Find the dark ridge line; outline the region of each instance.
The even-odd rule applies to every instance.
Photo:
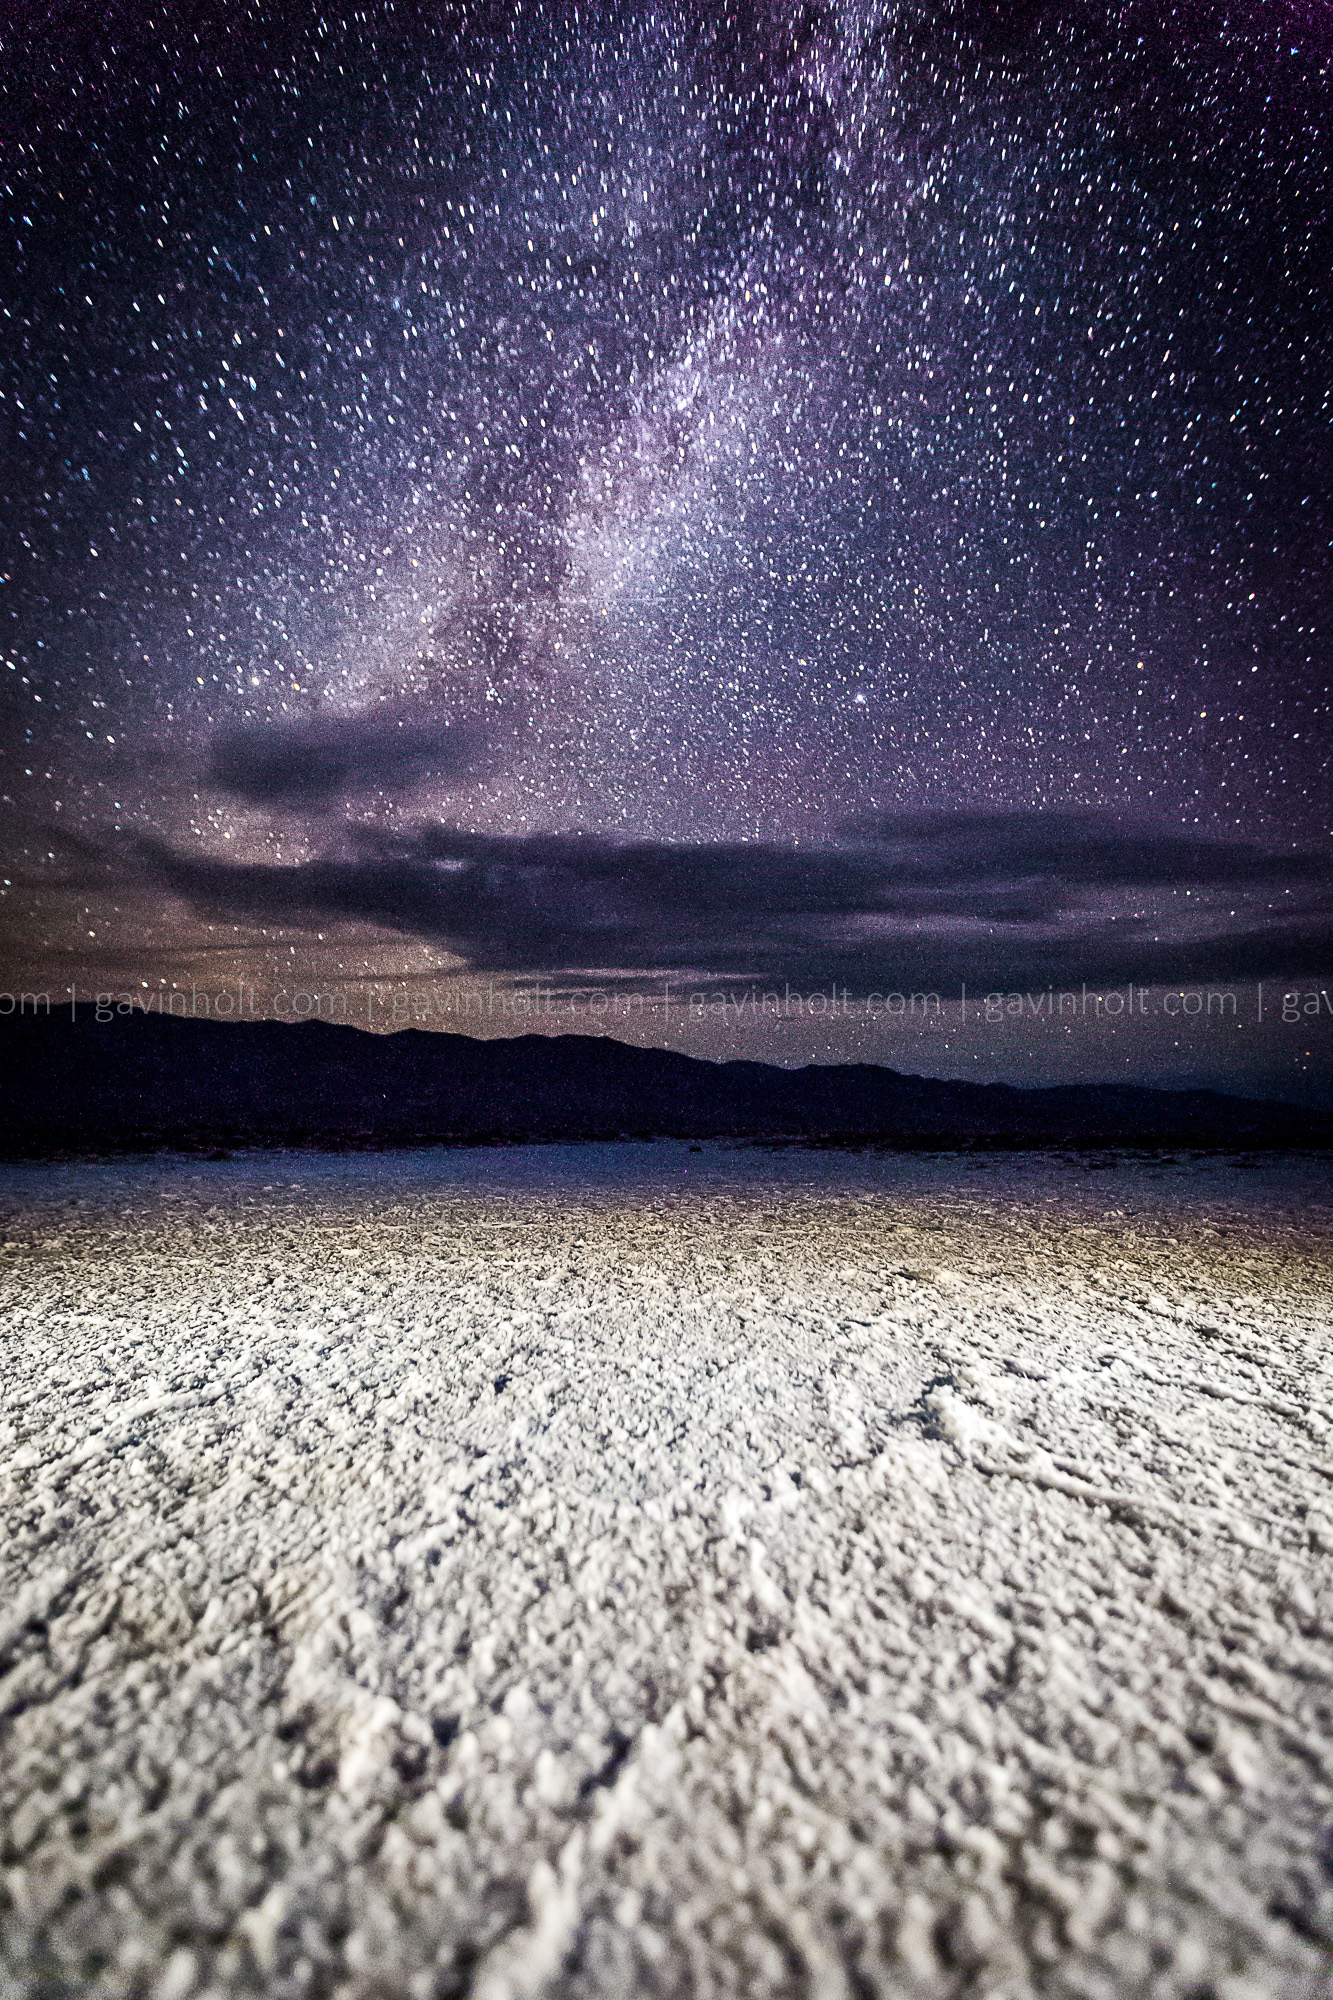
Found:
[[[1051,1148],[1236,1151],[1321,1150],[1333,1144],[1333,1120],[1305,1107],[1200,1089],[1167,1091],[1126,1083],[1056,1085],[1038,1089],[923,1077],[865,1063],[788,1068],[746,1060],[719,1062],[602,1037],[526,1035],[491,1039],[410,1029],[386,1035],[323,1021],[222,1023],[146,1013],[101,1022],[88,1008],[0,1019],[0,1158],[113,1156],[167,1150],[191,1154],[283,1147],[370,1151],[422,1145],[501,1145],[659,1138],[923,1151]]]

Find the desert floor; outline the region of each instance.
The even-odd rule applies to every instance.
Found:
[[[634,1996],[1084,1996],[1259,2000],[1333,1992],[1333,1195],[1326,1162],[895,1159],[666,1146],[10,1168],[0,1172],[0,1991],[27,1996],[329,1995],[634,2000]]]

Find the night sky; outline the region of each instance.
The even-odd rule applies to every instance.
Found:
[[[2,981],[84,992],[247,983],[270,1011],[297,988],[412,994],[427,1010],[462,984],[641,996],[677,982],[678,1012],[600,1017],[604,1031],[786,1061],[853,1054],[951,1074],[1196,1076],[1291,1088],[1327,1072],[1333,1016],[1258,1021],[1257,983],[1307,996],[1333,975],[1329,671],[1333,529],[1333,21],[1321,4],[492,7],[19,4],[0,28],[0,817]],[[952,1005],[968,991],[1137,983],[1151,994],[1137,1026],[971,1025]],[[690,1017],[688,995],[749,989],[841,992],[842,1017]],[[921,988],[950,1003],[930,1026],[866,1024],[852,1004],[869,992]],[[1161,1012],[1161,996],[1218,984],[1240,996],[1226,1030]]]

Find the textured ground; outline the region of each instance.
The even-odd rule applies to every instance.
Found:
[[[622,1147],[584,1152],[10,1170],[1,1175],[0,1902],[8,1995],[318,1995],[631,2000],[631,1996],[1183,1996],[1264,2000],[1333,1991],[1333,1351],[1327,1167],[1088,1169],[1054,1160],[883,1162]]]

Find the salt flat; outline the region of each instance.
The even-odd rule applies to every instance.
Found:
[[[1156,1995],[1263,2000],[1333,1991],[1333,1292],[1327,1164],[1122,1163],[1102,1172],[1062,1159],[907,1160],[632,1147],[9,1169],[0,1174],[3,1429],[0,1433],[0,1910],[8,1995],[596,1997]]]

